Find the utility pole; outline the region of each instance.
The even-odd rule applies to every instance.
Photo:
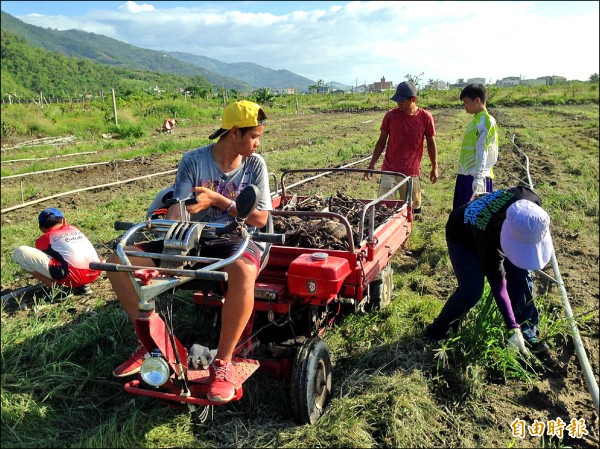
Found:
[[[118,127],[117,110],[116,106],[115,91],[113,87],[112,89],[112,93],[113,109],[115,125],[116,126]]]

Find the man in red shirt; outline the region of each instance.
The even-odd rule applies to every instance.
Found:
[[[42,211],[38,217],[38,224],[43,235],[36,240],[36,247],[22,246],[18,247],[13,254],[13,261],[30,274],[48,287],[54,289],[58,286],[70,288],[77,295],[86,295],[91,293],[90,283],[94,282],[100,275],[101,271],[89,269],[89,262],[100,262],[96,251],[92,244],[78,228],[72,225],[68,225],[62,212],[55,208],[49,208]],[[62,290],[63,298],[67,290]]]
[[[380,136],[375,146],[368,168],[373,170],[379,158],[387,146],[382,167],[382,171],[394,171],[413,178],[413,209],[415,214],[421,213],[422,196],[419,178],[420,174],[420,167],[424,149],[424,140],[427,140],[427,150],[431,165],[429,179],[433,184],[438,180],[437,149],[435,138],[436,134],[434,120],[431,113],[417,106],[417,90],[413,83],[407,81],[399,84],[394,95],[391,99],[397,102],[397,107],[388,111],[384,116],[380,129]],[[379,188],[379,195],[381,196],[402,181],[403,177],[391,175],[382,175]],[[406,184],[396,192],[400,199],[404,199],[406,195]],[[369,178],[370,174],[366,173],[364,178]]]

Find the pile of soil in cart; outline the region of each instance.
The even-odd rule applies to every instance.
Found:
[[[285,234],[285,246],[338,250],[348,250],[347,232],[344,225],[338,220],[327,217],[320,218],[292,216],[273,216],[274,233]],[[339,191],[335,195],[325,198],[318,194],[304,199],[295,204],[291,201],[280,209],[290,211],[328,212],[339,214],[347,219],[352,229],[353,241],[356,247],[360,245],[359,227],[363,208],[363,203]],[[375,229],[391,217],[393,212],[384,203],[375,207]],[[365,227],[369,226],[368,217],[366,217]]]

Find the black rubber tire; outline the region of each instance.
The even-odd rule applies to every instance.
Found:
[[[294,363],[290,387],[290,395],[293,418],[299,424],[315,424],[323,413],[325,407],[329,400],[332,382],[332,367],[329,352],[325,343],[319,338],[309,338],[302,345],[297,352]]]
[[[393,270],[388,263],[381,271],[379,276],[369,284],[369,295],[368,310],[385,309],[390,304],[393,290]]]

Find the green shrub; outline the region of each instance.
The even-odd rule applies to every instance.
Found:
[[[145,133],[142,125],[125,122],[118,125],[113,125],[109,128],[109,132],[120,135],[121,139],[139,138],[143,137]]]

